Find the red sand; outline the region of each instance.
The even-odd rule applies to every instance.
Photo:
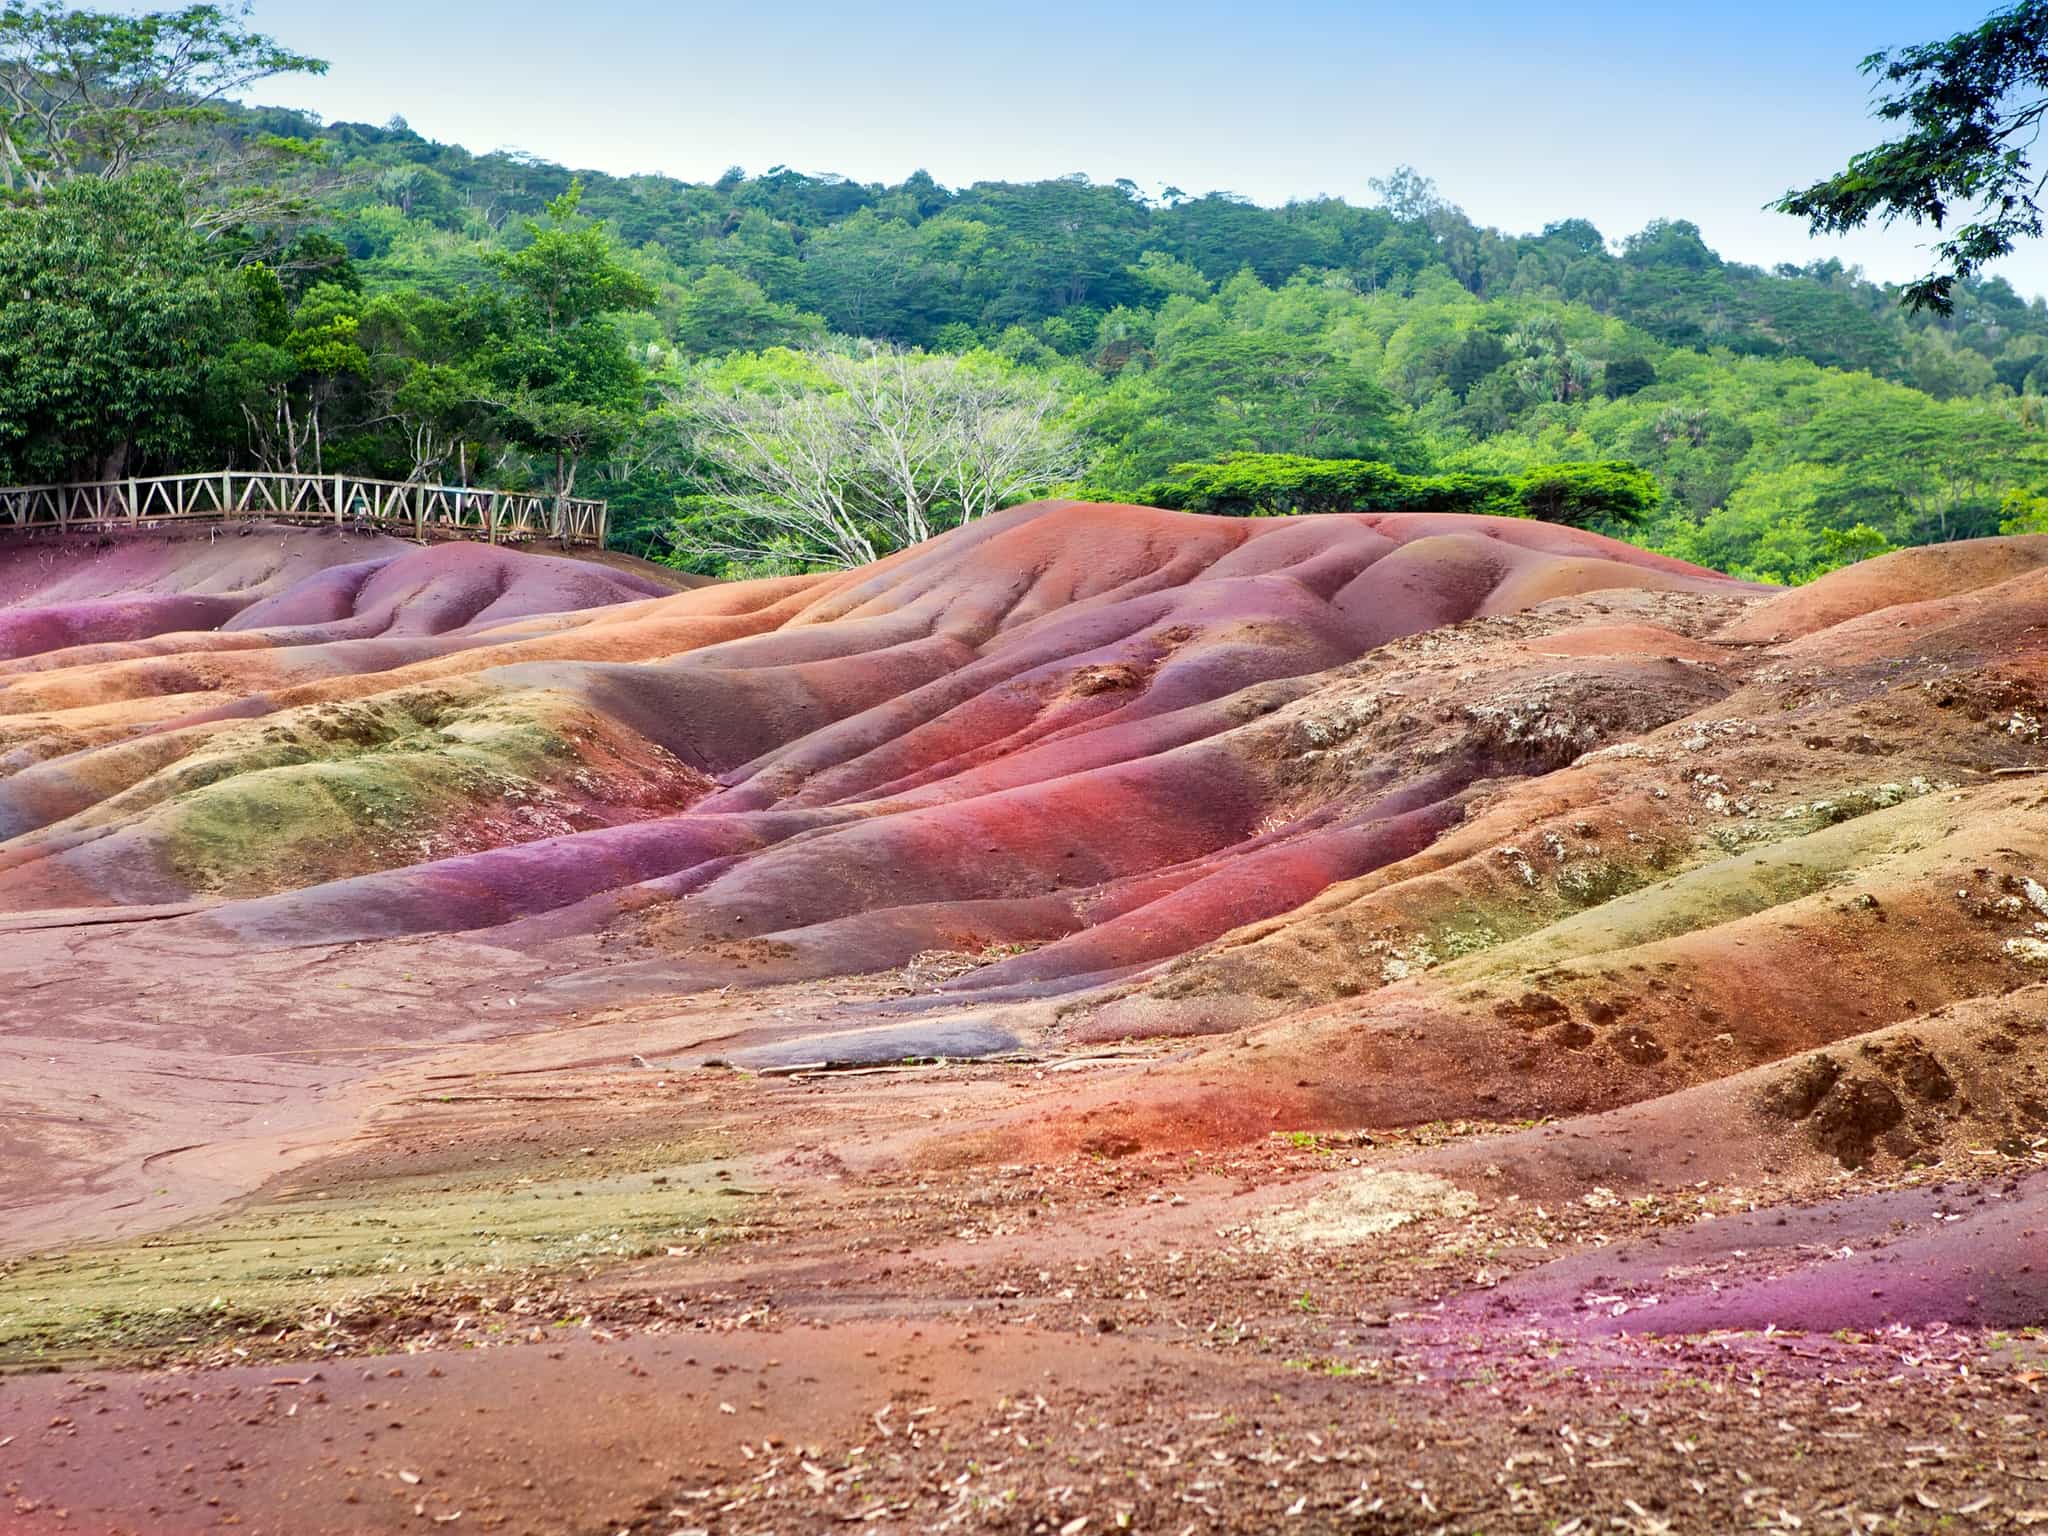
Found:
[[[516,689],[577,699],[621,738],[654,744],[729,786],[683,820],[555,840],[500,857],[485,853],[215,913],[213,921],[243,938],[275,941],[487,926],[655,877],[696,880],[707,847],[768,846],[798,827],[854,823],[719,878],[692,910],[751,938],[843,921],[875,906],[864,870],[916,868],[918,884],[891,889],[892,907],[1064,892],[1088,909],[1129,906],[1114,882],[1178,868],[1168,885],[1191,887],[1157,938],[1082,961],[1152,958],[1285,906],[1408,845],[1338,840],[1304,822],[1324,851],[1305,859],[1266,849],[1269,818],[1294,819],[1241,716],[1264,684],[1323,671],[1404,634],[1594,588],[1737,590],[1702,572],[1579,532],[1510,521],[1436,516],[1238,520],[1055,503],[1015,509],[859,573],[638,600],[618,576],[572,563],[459,545],[326,567],[245,604],[213,634],[50,651],[0,689],[0,704],[32,731],[33,772],[0,788],[0,824],[17,835],[0,860],[0,903],[20,907],[181,898],[156,829],[97,816],[84,843],[52,825],[220,740],[218,725],[463,676],[464,702]],[[1198,894],[1214,860],[1237,847],[1291,876],[1207,901]],[[174,559],[159,575],[126,550],[116,578],[150,591],[191,581]],[[208,583],[278,581],[268,541],[253,569],[206,573]],[[1468,763],[1432,776],[1439,800],[1490,766]],[[66,609],[18,608],[18,623],[49,633]],[[937,938],[893,922],[901,959]],[[845,808],[823,821],[771,814],[800,806]],[[733,824],[706,845],[703,817]],[[129,700],[129,730],[108,701]],[[163,744],[138,754],[137,731]]]

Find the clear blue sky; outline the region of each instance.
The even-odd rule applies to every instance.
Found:
[[[419,133],[481,151],[512,146],[577,167],[707,179],[734,163],[756,171],[778,164],[892,181],[922,166],[945,184],[1069,174],[1240,193],[1265,203],[1324,193],[1371,202],[1368,178],[1410,162],[1479,222],[1521,232],[1565,216],[1588,216],[1613,240],[1660,216],[1692,218],[1724,256],[1760,263],[1838,255],[1885,279],[1918,272],[1925,235],[1906,231],[1814,243],[1799,222],[1760,209],[1772,195],[1831,170],[1878,135],[1855,63],[1870,50],[1942,36],[1982,19],[1992,1],[1669,4],[1590,0],[1576,5],[1174,1],[1100,6],[1061,0],[703,2],[699,0],[349,0],[254,0],[254,25],[333,63],[326,79],[270,82],[261,100],[374,123],[402,113]],[[2048,244],[2018,255],[2001,270],[2026,294],[2048,293]]]

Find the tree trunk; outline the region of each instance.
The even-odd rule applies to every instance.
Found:
[[[556,457],[556,491],[552,516],[553,522],[553,534],[557,540],[566,543],[568,501],[575,477],[575,460],[565,452],[558,450]]]

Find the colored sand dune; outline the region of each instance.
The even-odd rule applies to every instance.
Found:
[[[861,571],[692,589],[637,563],[298,531],[0,545],[0,1443],[11,1532],[305,1530],[951,1528],[977,1509],[1002,1529],[1663,1529],[1682,1508],[1713,1528],[1838,1520],[1846,1485],[1870,1508],[2017,1520],[2039,1480],[2048,1260],[2048,538],[1916,549],[1780,593],[1537,523],[1410,515],[1228,520],[1058,502],[1017,508]]]
[[[0,784],[0,904],[16,909],[234,897],[208,920],[251,943],[485,929],[550,913],[549,935],[631,924],[674,960],[661,985],[730,977],[719,945],[745,939],[777,975],[875,969],[932,949],[1077,939],[1033,968],[1079,975],[1161,958],[1419,849],[1458,816],[1473,782],[1556,766],[1594,740],[1514,741],[1477,725],[1457,751],[1321,786],[1298,782],[1289,741],[1316,725],[1330,672],[1403,637],[1585,591],[1739,592],[1705,573],[1580,533],[1506,520],[1380,517],[1240,521],[1056,503],[1016,509],[862,572],[655,596],[649,584],[576,562],[461,546],[397,553],[312,534],[247,538],[233,559],[216,542],[133,545],[62,581],[16,577],[0,709],[10,773]],[[1662,678],[1643,686],[1703,703],[1713,686]]]
[[[1270,1229],[1285,1244],[1463,1220],[1475,1200],[1658,1200],[1691,1185],[1899,1178],[1978,1154],[2026,1167],[2048,1143],[2048,538],[1909,550],[1790,593],[1745,585],[1589,534],[1532,522],[1412,514],[1227,520],[1115,505],[1020,506],[859,571],[687,589],[633,564],[296,530],[0,551],[0,1186],[12,1249],[157,1227],[205,1212],[439,1082],[662,1064],[732,1119],[784,1074],[1050,1052],[1151,1051],[1141,1077],[1079,1076],[936,1133],[900,1123],[866,1155],[955,1170],[1197,1154],[1302,1134],[1483,1124],[1493,1135],[1412,1156]],[[1832,1326],[2038,1323],[2037,1188],[1966,1242],[1936,1230],[1900,1256],[1898,1280],[1729,1258],[1711,1241],[1684,1262],[1727,1266],[1728,1286],[1671,1306],[1687,1327],[1746,1326],[1774,1311]],[[1575,1318],[1562,1270],[1475,1313]]]

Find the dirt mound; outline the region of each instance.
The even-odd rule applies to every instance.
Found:
[[[14,538],[0,545],[0,661],[81,645],[137,640],[174,630],[213,630],[262,599],[286,590],[332,566],[396,556],[411,546],[384,536],[253,523],[196,532]]]
[[[1594,741],[1501,744],[1483,723],[1469,744],[1344,809],[1288,778],[1316,721],[1283,691],[1392,639],[1586,587],[1741,591],[1706,574],[1568,529],[1464,518],[1224,519],[1066,503],[1016,509],[857,573],[661,596],[652,582],[575,562],[455,545],[330,566],[247,603],[214,634],[59,652],[0,686],[21,769],[4,788],[0,900],[15,907],[177,899],[245,889],[261,873],[283,891],[382,861],[390,875],[216,913],[215,924],[264,941],[483,928],[631,888],[576,919],[586,932],[613,924],[623,899],[644,942],[678,958],[603,983],[653,989],[726,974],[715,947],[733,937],[770,939],[805,973],[874,968],[959,939],[946,906],[1045,895],[1059,910],[988,922],[986,943],[1032,942],[1087,927],[1101,936],[1064,954],[1062,976],[1160,958],[1420,846],[1451,820],[1463,785],[1495,771],[1525,772]],[[493,798],[563,803],[500,840],[534,847],[442,866],[427,858],[452,812],[419,781],[448,779],[453,764],[489,777]],[[636,759],[664,753],[723,786],[686,818],[621,817],[587,780],[599,751]],[[252,845],[231,880],[215,876],[215,826],[331,819],[340,805],[349,857],[266,862]],[[755,854],[697,892],[708,865],[738,849]],[[887,901],[876,901],[871,872],[900,872]],[[1239,857],[1256,875],[1221,877]],[[493,719],[492,751],[473,722]],[[110,705],[133,704],[127,731]]]
[[[715,579],[665,566],[645,558],[620,551],[575,547],[562,552],[562,558],[607,569],[647,581],[666,591],[687,591],[715,584]]]
[[[1209,1146],[1289,1122],[1348,1126],[1611,1113],[1667,1103],[2037,979],[2047,948],[2048,806],[2039,780],[2048,582],[2035,540],[1925,551],[1827,591],[1776,596],[1587,534],[1532,523],[1425,515],[1231,520],[1052,502],[1014,509],[860,571],[680,591],[590,563],[455,545],[294,567],[288,546],[225,568],[207,542],[150,578],[165,596],[221,586],[242,605],[215,630],[45,653],[0,678],[0,909],[74,912],[24,930],[7,967],[57,1000],[87,982],[70,957],[88,951],[101,978],[156,972],[160,953],[227,956],[207,989],[175,967],[160,982],[165,1014],[269,1006],[246,956],[352,944],[416,973],[495,979],[437,986],[402,1021],[406,1038],[442,1039],[498,988],[532,1019],[896,973],[920,977],[901,1004],[847,1020],[837,1046],[764,1025],[746,1048],[951,1053],[964,1041],[1219,1039],[1130,1096],[1078,1093],[1055,1114],[962,1145],[970,1149]],[[1830,1167],[1885,1170],[1950,1148],[1912,1080],[1847,1068],[1777,1120],[1743,1111],[1742,1149],[1792,1143]],[[1972,1104],[2031,1102],[2011,1077],[2021,1053],[1955,1096]],[[1783,621],[1795,599],[1841,618],[1817,628]],[[1673,1130],[1656,1165],[1701,1154]],[[1797,639],[1747,639],[1765,613]]]
[[[317,639],[330,640],[367,635],[435,634],[540,614],[568,612],[667,594],[672,588],[638,575],[609,571],[585,562],[465,544],[441,544],[320,572],[247,607],[224,627],[233,630],[285,631],[318,627]]]
[[[65,1368],[0,1394],[10,1516],[23,1530],[207,1528],[292,1507],[318,1530],[515,1521],[651,1532],[749,1522],[1040,1529],[1665,1529],[1682,1508],[1715,1529],[2035,1515],[2048,1286],[2048,539],[1920,549],[1777,595],[1564,528],[1443,516],[1232,520],[1055,502],[1012,510],[861,571],[680,590],[618,564],[302,536],[82,553],[78,571],[2,567],[21,656],[0,664],[0,1364]],[[174,1365],[167,1378],[81,1374],[97,1358]],[[630,1478],[585,1475],[624,1445]]]
[[[2048,565],[2048,536],[2022,536],[1911,548],[1837,570],[1815,582],[1755,607],[1727,627],[1720,638],[1737,643],[1772,642],[1796,638],[1879,610],[1954,596],[1995,586]]]

